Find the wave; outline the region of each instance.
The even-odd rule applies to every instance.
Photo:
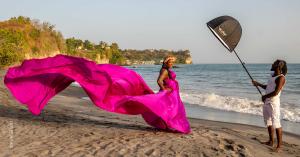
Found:
[[[262,107],[263,103],[261,101],[248,99],[249,98],[230,96],[224,96],[213,93],[185,93],[183,92],[179,94],[181,98],[184,103],[188,103],[193,105],[197,105],[212,108],[226,111],[230,111],[251,114],[258,115],[262,116]],[[293,104],[283,103],[281,103],[281,115],[283,120],[300,123],[300,108]],[[72,83],[73,86],[80,87],[80,85],[76,82]],[[81,99],[90,100],[89,97],[84,97]],[[155,91],[153,92],[157,92],[159,91]]]
[[[251,114],[258,115],[262,116],[262,108],[263,104],[261,101],[248,99],[248,98],[229,96],[224,96],[218,95],[214,93],[198,93],[194,94],[186,93],[181,93],[181,97],[184,102],[191,104],[195,104],[201,106],[217,109],[221,110],[238,112]],[[295,105],[286,103],[281,103],[281,115],[283,120],[300,123],[300,108]]]

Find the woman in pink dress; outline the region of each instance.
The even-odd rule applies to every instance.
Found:
[[[19,66],[9,68],[4,79],[5,84],[15,98],[21,103],[27,106],[30,112],[34,115],[39,115],[47,103],[51,98],[70,85],[74,81],[78,82],[96,106],[107,111],[116,113],[136,115],[141,114],[146,122],[150,125],[157,128],[167,130],[171,130],[183,133],[189,133],[191,130],[186,115],[183,103],[180,98],[178,84],[175,79],[176,75],[171,69],[174,59],[166,58],[158,80],[158,83],[161,89],[158,93],[154,93],[139,74],[134,71],[117,65],[109,64],[97,64],[82,58],[64,55],[55,55],[57,56],[40,59],[34,59],[26,60]]]

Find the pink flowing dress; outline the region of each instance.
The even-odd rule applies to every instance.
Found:
[[[170,78],[164,81],[165,85],[173,90],[171,91],[162,90],[157,93],[152,91],[139,74],[132,70],[119,66],[111,64],[97,64],[82,58],[64,55],[55,55],[57,56],[40,59],[34,59],[26,60],[19,66],[9,68],[4,79],[5,84],[12,94],[20,103],[25,104],[33,115],[39,115],[49,100],[67,87],[74,81],[78,82],[96,106],[104,110],[116,113],[135,115],[140,114],[149,125],[161,129],[172,130],[184,133],[190,133],[190,128],[186,115],[184,105],[181,100],[179,93],[179,88],[178,83],[175,79],[176,75],[173,71],[169,70],[170,74]]]

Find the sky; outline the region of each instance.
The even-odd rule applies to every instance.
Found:
[[[0,0],[0,22],[15,16],[25,16],[55,25],[55,29],[61,31],[65,38],[73,37],[91,41],[97,43],[101,41],[118,43],[121,49],[163,49],[174,50],[189,49],[194,63],[238,63],[237,58],[226,50],[212,34],[207,27],[206,23],[214,18],[224,15],[228,15],[237,19],[241,24],[243,31],[241,39],[238,45],[235,49],[245,63],[271,63],[276,59],[283,59],[290,63],[300,63],[300,0],[195,0],[84,0],[53,0],[49,1],[33,0]]]

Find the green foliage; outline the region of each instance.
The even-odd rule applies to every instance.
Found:
[[[119,47],[117,43],[111,43],[113,44],[109,45],[106,43],[101,41],[99,44],[95,44],[89,41],[90,40],[85,40],[83,43],[81,39],[76,39],[73,37],[74,38],[70,38],[66,39],[67,50],[67,54],[75,55],[78,56],[82,56],[90,59],[96,61],[99,56],[103,59],[108,59],[109,63],[116,64],[123,64],[124,62],[124,58],[119,49]]]
[[[30,18],[22,16],[18,16],[20,17],[13,17],[8,21],[13,22],[20,24],[29,24],[31,22]]]
[[[22,57],[18,55],[16,54],[18,53],[14,53],[18,50],[17,46],[12,43],[8,43],[4,44],[1,44],[0,47],[0,67],[5,66],[7,66],[11,64],[12,63],[19,61],[19,60],[23,58]]]
[[[109,59],[110,63],[117,64],[123,64],[125,60],[123,56],[119,50],[119,47],[117,43],[112,43],[110,47],[111,53],[112,54],[110,59],[109,57]]]
[[[31,48],[33,53],[36,54],[40,51],[39,50],[38,48],[34,46],[34,47]]]
[[[110,45],[102,41],[97,44],[95,44],[87,40],[82,41],[81,39],[69,38],[65,40],[61,32],[55,30],[55,26],[47,22],[41,23],[37,20],[32,20],[27,17],[20,16],[18,17],[14,17],[6,21],[0,22],[0,67],[7,66],[24,60],[25,56],[34,57],[45,56],[49,55],[53,52],[59,51],[66,54],[88,58],[95,61],[100,61],[103,59],[108,59],[110,63],[124,65],[126,60],[135,61],[148,61],[153,60],[158,64],[167,54],[172,54],[177,57],[177,63],[184,63],[186,58],[191,56],[190,55],[188,50],[182,51],[154,50],[121,50],[116,42]]]
[[[87,50],[91,50],[94,49],[94,45],[88,40],[85,40],[83,44],[83,48]]]
[[[160,61],[166,56],[170,54],[174,55],[177,59],[177,63],[185,64],[185,62],[186,58],[190,57],[190,53],[189,50],[170,51],[161,49],[159,50],[123,50],[119,49],[119,47],[117,43],[113,43],[110,45],[102,41],[98,44],[94,44],[87,40],[86,39],[83,43],[81,39],[77,39],[73,38],[66,39],[67,51],[68,54],[84,57],[88,58],[95,61],[99,55],[103,58],[107,58],[111,64],[115,64],[124,65],[126,62],[126,60],[130,60],[131,62],[138,61],[153,61],[158,64],[160,64]]]
[[[35,28],[31,30],[29,34],[29,36],[35,40],[36,40],[40,37],[41,33],[41,31],[37,29],[35,29]]]
[[[18,31],[4,29],[0,29],[0,67],[10,65],[10,64],[18,61],[23,58],[23,55],[17,54],[21,52],[22,52],[22,48],[25,42],[25,37],[23,33]]]
[[[150,49],[142,50],[136,50],[129,49],[125,50],[121,50],[123,51],[121,52],[126,60],[129,60],[133,62],[136,61],[151,61],[151,60],[155,62],[155,64],[160,64],[160,62],[164,57],[168,55],[172,55],[176,57],[176,63],[181,64],[185,64],[185,62],[186,58],[190,57],[190,51],[188,50],[184,50],[174,51],[166,50],[162,49],[158,50],[153,49],[149,50]]]
[[[59,50],[62,52],[66,51],[66,45],[65,41],[61,32],[56,32],[56,34],[54,36],[55,39]]]
[[[25,41],[25,36],[23,32],[12,30],[4,29],[0,29],[0,41],[2,41],[1,43],[5,44],[12,43],[16,45],[17,46],[21,46]]]
[[[77,50],[75,49],[77,49],[81,46],[82,46],[83,43],[82,40],[78,39],[76,39],[73,37],[74,38],[70,38],[66,39],[66,42],[67,52],[73,52]]]
[[[55,30],[54,31],[54,26],[46,22],[41,24],[37,21],[33,21],[27,17],[20,16],[18,17],[14,17],[6,21],[0,22],[0,67],[7,66],[23,60],[26,54],[32,57],[44,56],[50,54],[55,51],[61,51],[61,52],[65,51],[66,47],[64,39],[61,33]]]

